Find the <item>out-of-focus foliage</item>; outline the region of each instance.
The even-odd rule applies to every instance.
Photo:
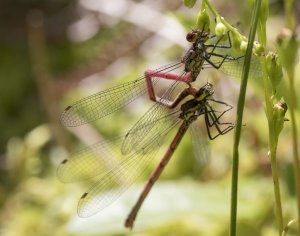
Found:
[[[123,221],[141,190],[141,185],[159,160],[153,161],[141,178],[139,183],[117,201],[94,217],[81,219],[76,216],[77,201],[88,186],[84,183],[66,185],[59,182],[56,177],[56,168],[69,152],[96,142],[102,138],[111,137],[132,126],[151,104],[145,97],[104,119],[83,127],[67,130],[60,125],[59,116],[64,107],[85,96],[123,82],[133,80],[142,74],[145,69],[161,67],[172,61],[179,61],[189,45],[185,40],[185,34],[195,27],[200,0],[193,9],[186,8],[181,1],[132,1],[128,0],[108,1],[103,0],[59,1],[16,1],[6,0],[0,2],[0,47],[1,51],[0,68],[0,209],[0,234],[5,236],[42,235],[228,235],[230,191],[232,133],[210,142],[211,159],[206,166],[201,166],[201,160],[194,159],[189,134],[184,138],[174,156],[143,206],[137,220],[135,228],[131,233],[123,228]],[[276,234],[270,164],[268,157],[268,130],[262,102],[263,92],[262,82],[252,79],[250,84],[246,102],[243,135],[241,143],[240,190],[238,213],[238,235],[258,235],[269,236]],[[287,120],[279,141],[278,152],[285,220],[295,215],[295,207],[290,126]],[[213,83],[216,91],[215,97],[235,106],[239,85],[239,81],[212,70],[201,74],[199,86],[208,81]],[[230,22],[246,34],[250,18],[248,1],[211,1],[219,13]],[[268,23],[268,47],[274,50],[275,39],[283,25],[282,1],[271,1]],[[284,97],[288,92],[286,81],[282,81],[276,93]],[[298,63],[295,78],[300,77],[300,67]],[[300,120],[300,113],[296,110],[297,120]],[[300,82],[296,79],[296,87],[300,87]],[[233,122],[235,112],[229,117]],[[160,154],[167,148],[167,141]]]

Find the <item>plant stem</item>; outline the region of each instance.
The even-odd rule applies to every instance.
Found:
[[[247,84],[249,72],[252,53],[253,44],[257,25],[258,19],[259,9],[261,4],[261,0],[256,0],[252,17],[251,21],[251,25],[249,37],[249,41],[246,52],[242,74],[242,77],[239,97],[238,102],[237,113],[237,117],[235,131],[234,135],[233,156],[232,178],[231,201],[231,210],[230,231],[230,236],[235,236],[236,234],[237,204],[238,182],[239,156],[239,144],[241,133],[242,121],[245,99]]]
[[[294,4],[294,0],[285,0],[284,4],[285,8],[286,24],[288,28],[294,31],[295,29],[295,21],[294,10],[295,12]]]
[[[271,149],[270,152],[271,163],[272,169],[272,173],[274,188],[275,199],[276,205],[275,204],[276,210],[276,216],[278,224],[279,232],[279,234],[280,236],[283,230],[283,226],[282,207],[280,193],[280,188],[278,174],[277,170],[278,170],[277,166],[277,162],[276,155],[277,145]],[[273,135],[271,131],[269,134],[269,136]]]
[[[296,193],[297,203],[298,219],[300,219],[300,164],[298,146],[297,125],[295,117],[295,110],[297,106],[296,103],[296,96],[294,84],[294,67],[286,67],[286,74],[288,78],[289,83],[290,101],[289,107],[291,119],[292,130],[293,148],[294,174]],[[288,28],[292,31],[294,31],[296,26],[295,21],[295,5],[294,0],[286,0],[284,6],[285,6],[286,24]],[[298,235],[300,235],[300,224],[298,221]]]
[[[294,170],[295,174],[294,173],[296,191],[298,211],[298,218],[300,218],[300,166],[298,156],[299,156],[298,149],[298,143],[297,128],[295,116],[296,100],[296,96],[294,86],[294,71],[290,69],[287,73],[289,83],[290,99],[290,104],[289,108],[290,112],[292,129],[293,147]],[[298,224],[298,233],[300,236],[300,224]]]
[[[271,82],[272,78],[268,75],[267,68],[267,62],[265,57],[262,57],[261,62],[263,70],[263,75],[265,95],[265,110],[267,118],[268,123],[269,141],[269,147],[270,149],[269,156],[271,160],[271,164],[273,184],[275,200],[275,213],[279,231],[279,235],[281,235],[283,231],[283,225],[282,208],[280,192],[279,180],[278,175],[277,160],[276,156],[278,140],[279,133],[276,133],[276,125],[278,125],[274,120],[273,106],[274,106],[272,98],[273,94],[272,95]]]
[[[275,137],[279,137],[275,134],[274,129],[273,130],[274,124],[272,118],[269,122],[269,129],[270,155],[271,161],[272,175],[274,188],[275,202],[275,207],[277,223],[278,223],[279,235],[281,235],[283,231],[283,221],[282,208],[280,192],[280,188],[278,175],[277,160],[276,156],[278,139],[278,138]]]

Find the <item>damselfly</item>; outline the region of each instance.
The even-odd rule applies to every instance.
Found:
[[[205,68],[219,68],[230,75],[239,76],[241,73],[243,58],[242,56],[233,57],[223,53],[232,47],[229,31],[227,35],[228,39],[228,45],[220,45],[221,36],[215,43],[207,43],[217,35],[210,35],[208,30],[194,30],[186,35],[187,41],[192,43],[191,47],[186,53],[179,63],[172,64],[153,70],[147,70],[143,76],[137,79],[111,88],[92,95],[82,99],[72,105],[67,107],[61,116],[61,121],[64,126],[68,127],[77,126],[94,121],[110,114],[133,101],[139,96],[147,92],[151,100],[157,101],[154,94],[154,89],[160,79],[172,80],[174,84],[179,81],[189,84],[196,80],[201,70]],[[259,63],[253,63],[252,68],[252,74],[250,70],[250,76],[254,74],[255,76],[259,77],[260,70],[258,69]],[[178,74],[173,72],[178,69],[181,71]]]
[[[126,190],[131,186],[145,169],[156,154],[159,148],[162,144],[165,136],[173,129],[177,126],[177,132],[160,162],[151,175],[140,196],[137,202],[128,216],[125,223],[126,227],[132,228],[139,209],[150,191],[153,185],[160,175],[170,159],[187,130],[191,125],[191,129],[195,129],[196,125],[196,120],[200,117],[204,117],[208,137],[212,140],[221,135],[223,135],[233,129],[234,125],[230,123],[221,122],[221,117],[233,107],[224,102],[216,100],[212,97],[214,93],[213,87],[209,82],[199,89],[190,86],[183,90],[181,94],[172,102],[161,99],[150,108],[132,128],[126,135],[115,139],[111,142],[101,142],[72,155],[70,159],[64,160],[60,165],[57,171],[58,178],[64,182],[70,182],[94,178],[94,183],[90,189],[82,195],[78,207],[78,214],[83,217],[87,217],[98,212],[113,202]],[[112,167],[113,163],[107,162],[98,155],[114,156],[118,156],[122,159]],[[187,100],[183,100],[187,96],[193,97]],[[214,109],[218,105],[223,108]],[[100,194],[105,191],[105,195]],[[111,190],[112,186],[116,189]]]

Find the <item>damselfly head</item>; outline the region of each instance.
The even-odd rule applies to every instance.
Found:
[[[211,83],[207,83],[199,89],[195,96],[195,97],[198,101],[206,98],[214,94],[214,92],[213,85]]]
[[[198,36],[198,35],[197,31],[192,31],[188,33],[187,32],[186,39],[188,42],[195,42],[197,40]]]
[[[205,30],[204,29],[200,30],[194,30],[188,33],[187,32],[186,38],[188,42],[194,42],[198,41],[205,42],[209,39],[209,35],[210,31],[209,30]]]

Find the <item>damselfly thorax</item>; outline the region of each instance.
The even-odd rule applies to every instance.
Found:
[[[200,73],[203,65],[207,56],[207,47],[205,43],[209,38],[209,31],[204,31],[204,28],[202,31],[196,30],[189,32],[186,37],[187,41],[192,42],[193,42],[192,46],[191,47],[186,53],[182,59],[182,62],[185,66],[185,72],[191,72],[192,77],[191,82],[195,81]]]

